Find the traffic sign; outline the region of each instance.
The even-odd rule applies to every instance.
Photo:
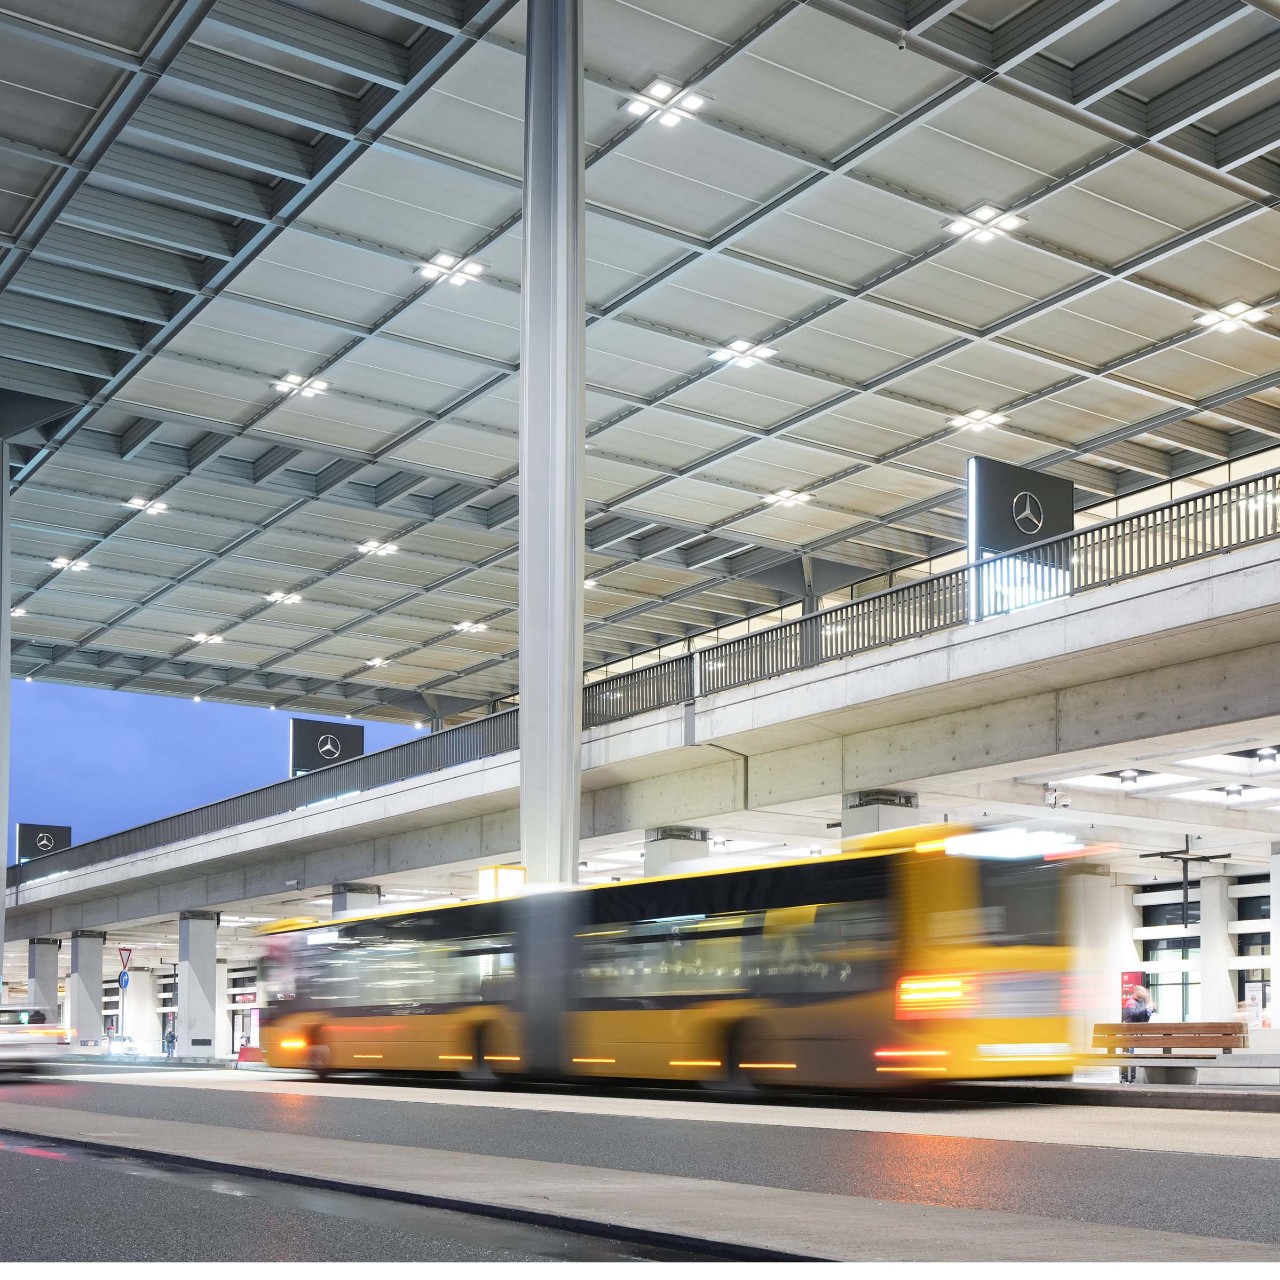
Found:
[[[118,951],[123,971],[127,971],[132,953],[132,949],[127,947],[119,947]]]
[[[122,991],[128,988],[129,982],[129,976],[128,972],[122,970],[119,976],[119,986]]]

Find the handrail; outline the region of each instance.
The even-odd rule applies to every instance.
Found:
[[[726,690],[1076,594],[1280,537],[1280,471],[1274,471],[913,581],[684,655],[592,682],[583,689],[583,726],[589,729]],[[518,709],[509,709],[397,746],[120,832],[8,868],[6,884],[11,887],[288,812],[518,749]]]

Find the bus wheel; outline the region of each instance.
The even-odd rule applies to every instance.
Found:
[[[318,1082],[323,1082],[328,1079],[331,1073],[330,1068],[330,1053],[328,1047],[324,1045],[316,1045],[311,1048],[309,1059],[309,1066]]]
[[[492,1062],[486,1060],[488,1036],[484,1027],[476,1031],[472,1046],[472,1060],[462,1073],[464,1079],[474,1087],[492,1087],[498,1083],[498,1074]]]
[[[723,1053],[723,1069],[720,1077],[704,1082],[704,1088],[715,1096],[731,1099],[748,1099],[759,1094],[760,1090],[755,1080],[739,1065],[745,1053],[750,1024],[740,1023],[731,1028],[725,1038]]]

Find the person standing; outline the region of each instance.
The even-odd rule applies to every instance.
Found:
[[[172,1028],[165,1035],[165,1042],[166,1056],[170,1061],[173,1058],[176,1045],[176,1035]]]
[[[1156,1010],[1149,990],[1142,986],[1136,986],[1124,1006],[1121,1019],[1126,1023],[1146,1023],[1150,1021],[1153,1014]],[[1121,1083],[1133,1083],[1136,1079],[1136,1066],[1121,1069]],[[1131,1054],[1134,1052],[1131,1048],[1127,1053]]]

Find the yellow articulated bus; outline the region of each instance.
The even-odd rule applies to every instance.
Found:
[[[1065,927],[1064,858],[1082,850],[1048,848],[1033,832],[981,831],[951,826],[897,831],[851,843],[838,855],[316,922],[285,922],[266,929],[264,1048],[270,1066],[330,1071],[452,1072],[477,1081],[511,1076],[699,1082],[737,1089],[766,1084],[863,1088],[906,1082],[1070,1074],[1075,1056],[1071,1042],[1072,955]]]

